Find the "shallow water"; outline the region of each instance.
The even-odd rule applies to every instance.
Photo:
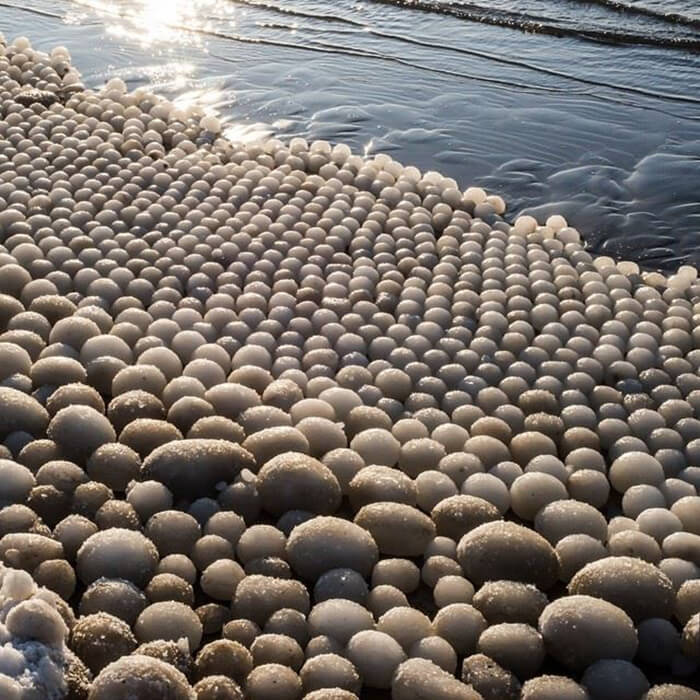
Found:
[[[359,152],[389,151],[396,159],[450,175],[463,185],[478,184],[505,197],[512,215],[524,211],[540,217],[558,210],[582,231],[589,245],[599,252],[641,261],[646,267],[673,269],[681,262],[700,264],[700,8],[690,0],[495,0],[480,2],[409,0],[290,0],[168,0],[1,0],[0,30],[8,36],[27,35],[40,49],[66,44],[91,87],[117,74],[132,86],[149,85],[179,102],[202,101],[226,117],[230,137],[243,140],[269,133],[346,142]]]

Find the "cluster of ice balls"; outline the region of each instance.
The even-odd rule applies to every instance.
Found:
[[[219,121],[111,80],[101,92],[85,90],[65,48],[44,55],[21,38],[0,47],[0,469],[0,560],[33,576],[3,570],[0,686],[10,698],[52,697],[97,700],[238,700],[349,700],[383,689],[397,699],[698,699],[690,684],[700,658],[700,282],[691,266],[668,278],[588,253],[563,218],[502,220],[503,200],[379,156],[368,160],[322,142],[236,146],[221,138]]]
[[[38,586],[27,571],[10,569],[0,564],[0,696],[5,700],[62,700],[86,692],[90,681],[89,672],[66,645],[70,626],[74,624],[75,618],[69,605],[53,591]]]

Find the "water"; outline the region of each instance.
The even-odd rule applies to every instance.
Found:
[[[89,86],[98,87],[115,74],[132,86],[147,85],[181,103],[196,101],[225,116],[232,139],[254,139],[266,134],[347,142],[359,153],[387,152],[400,161],[443,172],[465,186],[478,184],[507,199],[510,216],[524,211],[540,217],[559,211],[581,230],[589,246],[601,253],[637,260],[646,267],[670,270],[685,262],[700,263],[700,6],[693,0],[398,0],[39,0],[0,0],[0,29],[6,36],[27,35],[39,48],[67,45]]]

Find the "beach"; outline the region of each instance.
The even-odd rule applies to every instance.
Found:
[[[399,62],[355,52],[347,85],[312,61],[282,71],[280,62],[259,62],[250,89],[202,76],[222,29],[159,54],[163,36],[203,35],[200,19],[241,22],[240,5],[180,8],[182,27],[143,6],[141,48],[119,36],[122,18],[114,6],[82,5],[79,16],[61,14],[49,3],[20,11],[75,33],[89,71],[66,45],[43,46],[22,35],[0,39],[0,633],[0,695],[8,700],[454,700],[697,700],[700,641],[700,285],[690,233],[646,245],[643,233],[611,232],[607,213],[596,232],[576,225],[584,200],[551,201],[509,181],[497,159],[481,170],[451,137],[459,119],[421,132],[422,101],[463,112],[463,99],[404,63],[417,82],[396,84],[393,104],[383,77],[376,114],[357,84],[361,61]],[[398,9],[527,36],[527,43],[586,39],[614,49],[693,52],[694,19],[649,7],[628,9],[640,26],[571,25],[563,19],[509,9],[405,3],[385,12],[372,3],[373,32]],[[648,158],[673,164],[662,172],[637,165],[623,178],[629,199],[585,166],[543,176],[544,150],[523,136],[522,147],[537,150],[540,179],[606,189],[595,204],[623,220],[666,216],[664,198],[694,215],[679,193],[693,182],[689,117],[668,122],[644,102],[624,109],[651,113],[666,137]],[[530,137],[540,128],[530,108],[491,105],[511,140],[516,121]],[[300,7],[241,6],[317,23],[324,2]],[[113,27],[96,62],[79,36],[88,28],[99,38],[109,15]],[[297,97],[298,111],[260,76],[262,70]],[[584,110],[607,101],[598,95],[560,97]],[[342,7],[325,21],[361,32]],[[499,142],[495,119],[478,127]],[[513,85],[499,85],[492,93],[514,99]],[[314,76],[304,92],[292,87],[303,74]],[[118,44],[122,67],[105,64]],[[270,41],[236,41],[269,52]],[[302,135],[335,124],[324,139]],[[474,110],[484,116],[484,93],[480,87]],[[531,207],[507,199],[512,186]],[[455,158],[435,150],[443,137]],[[144,70],[145,53],[162,67]],[[563,145],[543,130],[542,144]],[[676,106],[693,104],[686,90]]]

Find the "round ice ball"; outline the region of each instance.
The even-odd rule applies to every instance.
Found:
[[[136,621],[134,631],[139,642],[147,642],[161,639],[175,641],[183,638],[187,639],[191,651],[198,649],[202,638],[202,624],[198,617],[188,605],[174,601],[155,602],[143,610]]]
[[[624,493],[631,487],[642,484],[657,486],[663,482],[664,478],[663,468],[655,458],[647,454],[632,451],[620,456],[610,465],[609,478],[613,488],[620,493]]]
[[[325,465],[312,457],[299,453],[287,452],[274,457],[266,462],[258,474],[258,489],[263,507],[269,512],[278,516],[289,510],[298,509],[320,514],[332,514],[338,508],[341,498],[341,490],[337,479]]]
[[[575,595],[591,595],[613,603],[622,609],[635,620],[640,620],[653,617],[667,618],[671,616],[675,600],[675,592],[670,579],[652,564],[633,557],[613,556],[589,563],[574,576],[569,585],[569,591]]]
[[[137,654],[123,657],[104,668],[94,680],[89,696],[89,700],[148,700],[161,694],[163,687],[167,687],[169,695],[175,700],[195,700],[195,696],[185,676],[172,665],[154,658]]]
[[[551,602],[544,610],[539,621],[539,630],[544,640],[548,653],[565,666],[572,669],[584,669],[599,659],[612,658],[631,660],[637,649],[637,635],[632,621],[623,610],[607,601],[585,595],[570,595]]]
[[[82,617],[77,621],[71,632],[71,647],[95,676],[106,666],[122,657],[131,654],[136,648],[137,642],[129,626],[122,620],[106,613],[99,613]]]
[[[359,694],[362,684],[360,677],[352,663],[348,660],[336,654],[322,654],[308,659],[299,672],[304,689],[308,693],[315,690],[338,688]]]
[[[457,557],[468,579],[477,584],[489,581],[505,579],[535,584],[543,590],[549,589],[558,578],[558,564],[554,550],[548,541],[535,532],[511,522],[498,521],[480,525],[463,536],[458,546]]]
[[[158,563],[158,551],[151,541],[137,531],[111,528],[94,534],[87,538],[78,551],[76,569],[79,577],[86,585],[101,578],[120,578],[131,581],[143,589],[154,574]]]
[[[38,597],[34,597],[17,603],[8,613],[5,622],[8,632],[14,637],[28,641],[33,640],[54,647],[61,647],[68,634],[68,628],[59,613],[48,603]]]
[[[257,667],[249,674],[246,683],[246,695],[251,700],[296,700],[300,697],[302,690],[302,683],[300,678],[291,668],[275,663],[269,663]]]
[[[80,464],[85,462],[100,445],[116,442],[116,434],[108,419],[89,406],[80,406],[76,405],[61,409],[53,418],[48,426],[47,435],[57,443],[66,455]]]
[[[345,650],[345,655],[353,664],[362,678],[364,685],[370,688],[387,689],[391,686],[392,677],[399,665],[406,659],[406,655],[400,645],[392,637],[385,633],[370,629],[358,632],[350,639]]]

